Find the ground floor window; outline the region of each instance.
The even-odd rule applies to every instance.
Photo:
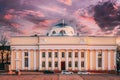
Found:
[[[102,54],[101,51],[98,55],[98,67],[102,67]]]
[[[84,67],[84,61],[81,61],[81,67]]]
[[[58,67],[58,62],[55,62],[55,67]]]
[[[69,67],[73,66],[71,64],[71,60],[68,64]]]
[[[50,61],[49,63],[49,67],[51,67],[52,63]]]
[[[102,58],[98,58],[98,67],[102,67]]]
[[[25,58],[25,67],[28,67],[28,58]]]
[[[45,67],[45,61],[42,62],[42,67]]]
[[[75,67],[78,67],[78,62],[75,62]]]

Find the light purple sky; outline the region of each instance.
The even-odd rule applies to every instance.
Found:
[[[36,33],[38,33],[42,35],[44,35],[56,24],[60,22],[64,18],[66,23],[74,27],[77,33],[78,32],[83,35],[94,35],[107,36],[120,35],[120,0],[0,0],[0,31],[1,33],[5,33],[6,35],[11,36],[28,35],[26,36],[32,35]]]

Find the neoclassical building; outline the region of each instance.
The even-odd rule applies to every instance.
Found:
[[[80,36],[76,34],[73,27],[69,26],[66,24],[61,23],[56,25],[46,34],[48,35],[44,36],[40,36],[34,35],[36,36],[15,36],[11,38],[11,47],[12,51],[11,56],[11,70],[37,70],[41,71],[46,70],[52,70],[56,71],[67,70],[77,71],[81,70],[94,71],[108,71],[115,70],[116,62],[116,53],[117,45],[119,41],[119,37],[98,36]]]

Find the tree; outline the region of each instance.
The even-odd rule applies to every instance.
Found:
[[[8,42],[7,37],[5,35],[1,34],[0,38],[0,42],[2,49],[1,53],[1,57],[2,63],[4,63],[4,59],[5,47]]]

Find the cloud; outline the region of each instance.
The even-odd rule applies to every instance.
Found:
[[[99,3],[96,5],[95,5],[93,9],[94,9],[94,18],[97,23],[101,28],[101,29],[106,30],[113,30],[115,26],[120,25],[120,5],[118,5],[115,1],[111,1],[107,0],[109,1],[104,1]]]
[[[77,21],[77,29],[80,34],[82,34],[89,35],[87,34],[92,35],[96,35],[97,34],[102,35],[103,34],[100,28],[94,19],[94,17],[93,17],[90,15],[89,15],[87,11],[84,11],[79,9],[72,15],[74,15]]]
[[[67,8],[62,8],[57,6],[51,5],[53,6],[39,6],[39,8],[45,11],[46,11],[47,14],[52,14],[59,15],[57,16],[62,15],[66,15],[67,14],[66,9]],[[58,14],[56,14],[56,13],[57,13]]]
[[[57,0],[60,2],[66,5],[71,6],[72,4],[72,0]]]

